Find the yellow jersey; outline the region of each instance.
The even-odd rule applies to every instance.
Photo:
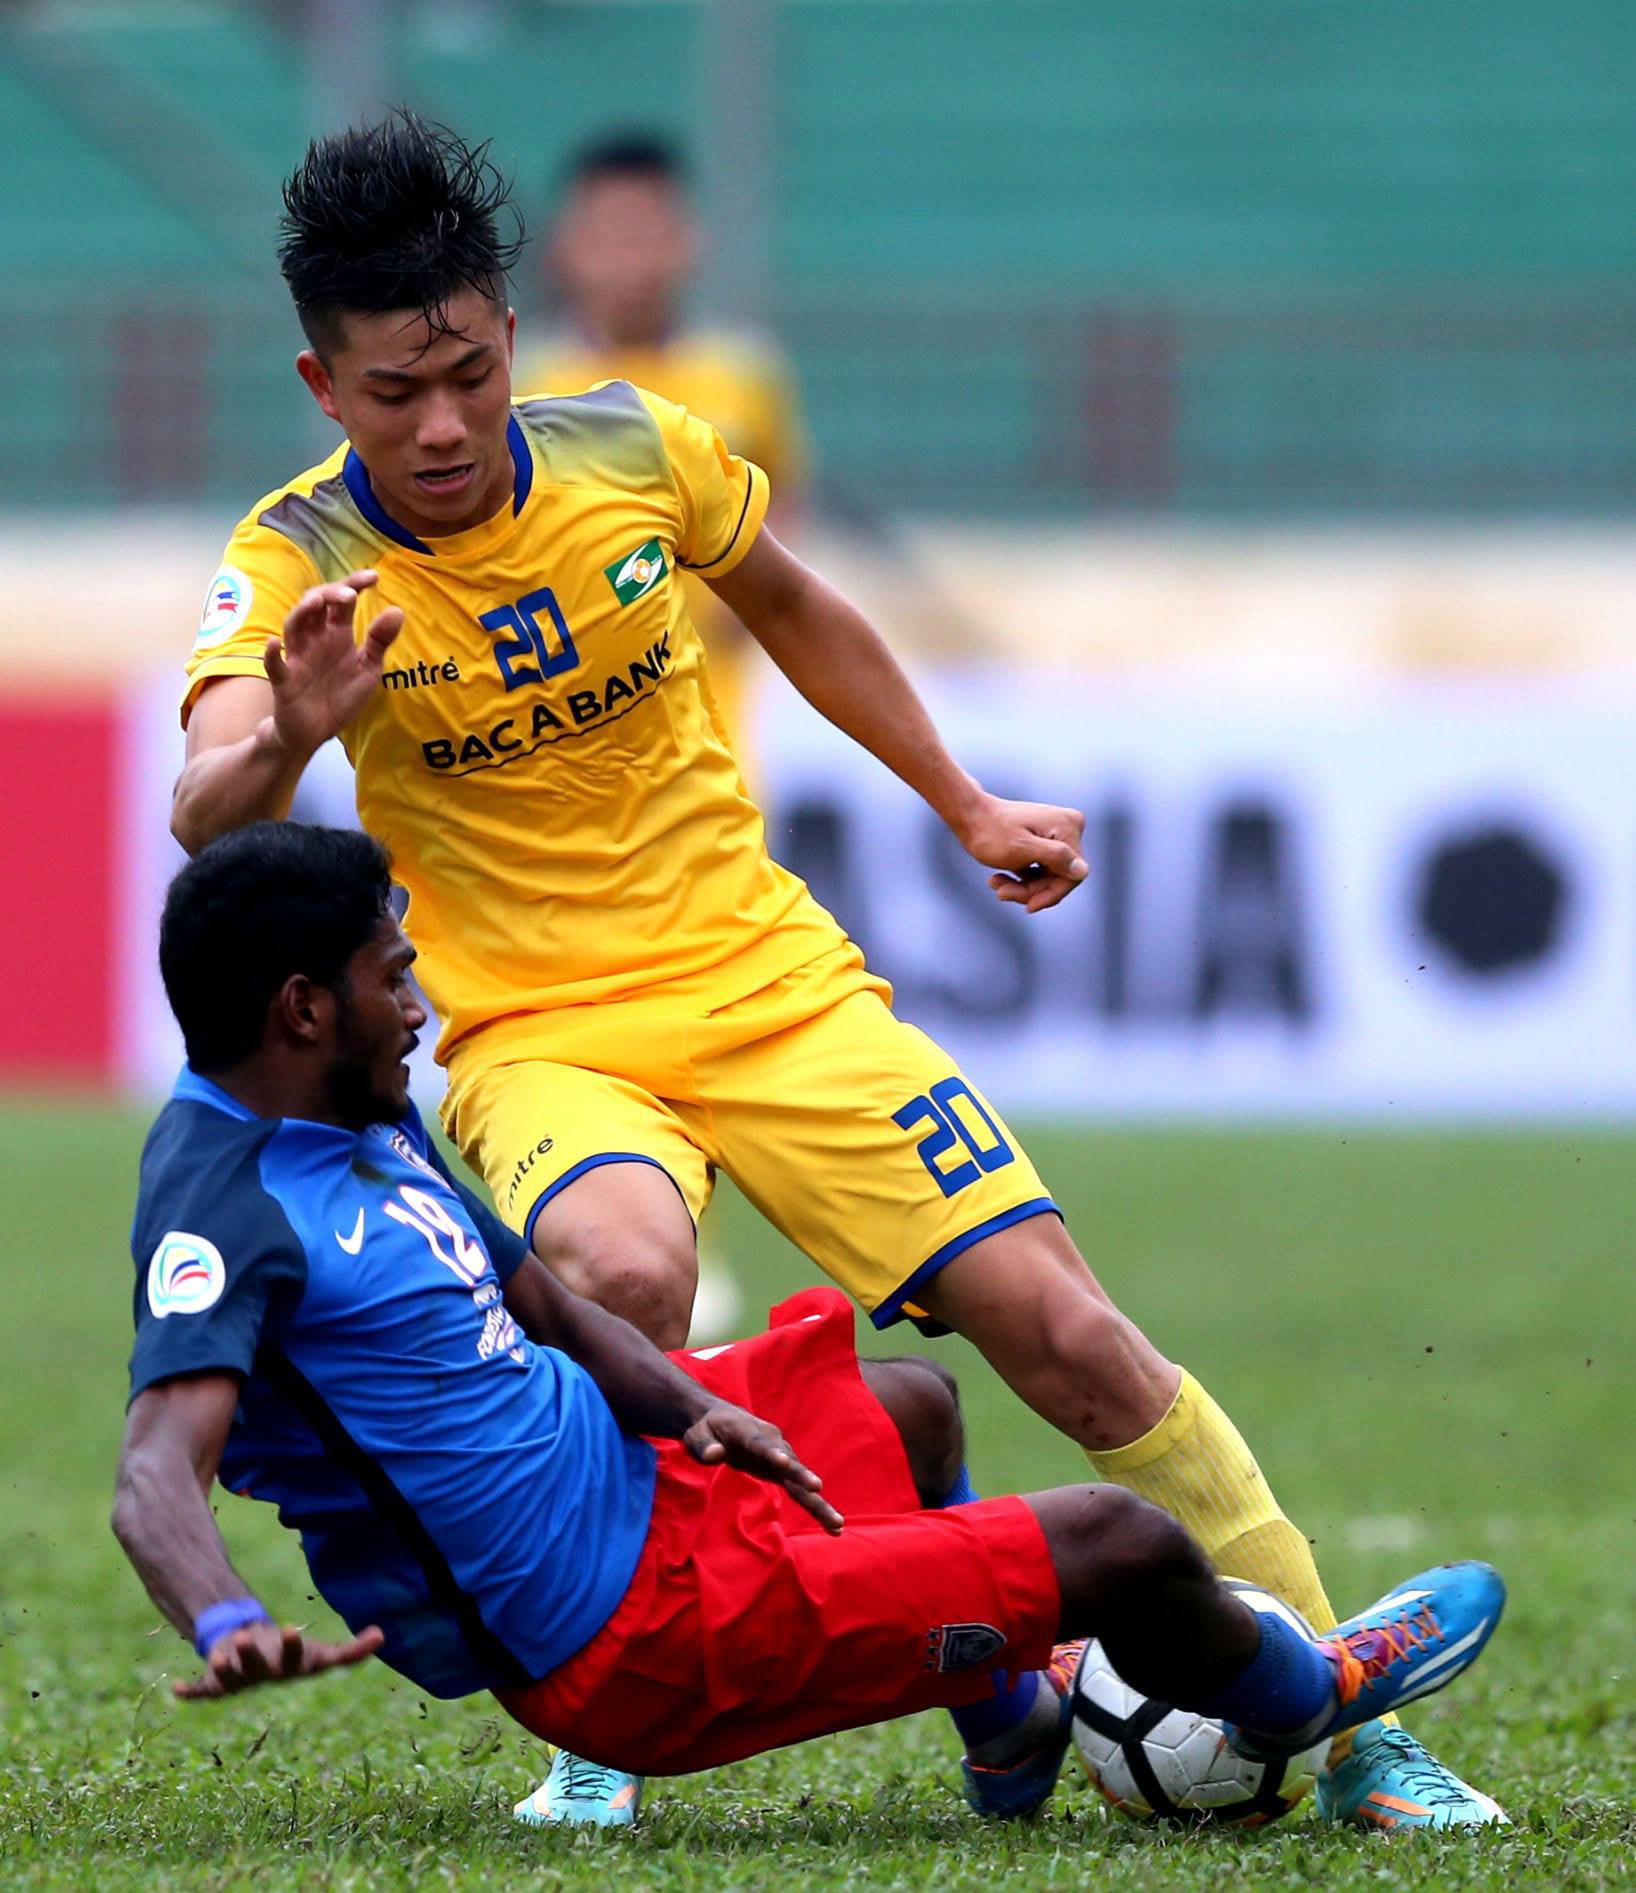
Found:
[[[705,329],[683,331],[661,345],[633,348],[601,348],[571,331],[552,331],[531,347],[525,337],[519,356],[518,385],[569,394],[606,379],[621,379],[654,392],[711,422],[734,452],[764,469],[774,490],[788,497],[797,495],[807,482],[809,454],[790,369],[773,349],[745,336]]]
[[[603,349],[570,329],[551,332],[521,351],[518,385],[570,394],[607,378],[622,379],[654,392],[712,423],[733,451],[766,471],[773,491],[798,502],[809,476],[809,452],[791,370],[771,347],[744,335],[708,329],[689,329],[656,346]],[[752,651],[732,614],[705,585],[685,576],[682,585],[713,662],[713,685],[726,727],[743,756],[748,742]]]
[[[749,550],[765,516],[769,481],[702,420],[622,381],[563,398],[518,399],[509,422],[514,497],[494,518],[461,533],[421,541],[387,515],[349,446],[258,503],[234,533],[209,592],[187,672],[183,722],[203,685],[218,676],[264,675],[263,649],[303,591],[368,566],[381,576],[359,599],[358,633],[387,605],[406,615],[373,703],[341,736],[355,770],[359,818],[392,852],[425,989],[443,1024],[439,1059],[480,1030],[568,1006],[634,995],[677,980],[708,1006],[745,997],[845,939],[800,880],[775,864],[712,705],[702,648],[678,582],[679,572],[728,573]]]

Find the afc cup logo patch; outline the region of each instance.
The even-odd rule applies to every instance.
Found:
[[[169,1231],[160,1240],[151,1259],[147,1276],[147,1298],[153,1317],[162,1319],[174,1314],[190,1314],[205,1311],[219,1300],[225,1286],[225,1265],[219,1249],[206,1238],[183,1231]]]
[[[230,566],[223,566],[212,580],[205,597],[195,645],[195,650],[205,650],[226,642],[247,618],[254,596],[251,580],[242,571]]]
[[[932,1627],[926,1634],[924,1667],[928,1670],[950,1671],[976,1667],[989,1661],[1005,1647],[1007,1639],[996,1627],[984,1623],[972,1622]]]

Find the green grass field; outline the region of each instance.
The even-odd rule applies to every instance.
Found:
[[[97,1889],[596,1888],[980,1888],[996,1883],[1065,1888],[1616,1886],[1636,1879],[1636,1721],[1630,1709],[1636,1606],[1636,1138],[1565,1131],[1536,1135],[1039,1133],[1031,1145],[1095,1264],[1119,1297],[1233,1411],[1316,1550],[1343,1612],[1419,1565],[1449,1555],[1491,1556],[1510,1577],[1511,1611],[1485,1663],[1468,1682],[1417,1710],[1412,1726],[1513,1810],[1515,1828],[1472,1840],[1388,1839],[1324,1830],[1302,1816],[1260,1835],[1153,1836],[1108,1819],[1072,1769],[1046,1818],[1026,1829],[982,1829],[958,1800],[953,1734],[941,1717],[865,1731],[658,1788],[635,1835],[568,1838],[517,1830],[506,1812],[539,1772],[535,1747],[487,1702],[432,1704],[381,1667],[219,1706],[176,1705],[166,1686],[192,1659],[148,1605],[104,1523],[123,1400],[131,1272],[125,1244],[141,1119],[111,1109],[15,1101],[0,1114],[0,1194],[8,1240],[0,1331],[0,1887]],[[993,1492],[1066,1481],[1084,1466],[956,1343],[935,1344],[963,1377],[977,1483]],[[276,1608],[321,1619],[297,1555],[261,1508],[224,1499],[221,1520],[240,1564]],[[755,1309],[813,1275],[735,1199],[716,1224]]]

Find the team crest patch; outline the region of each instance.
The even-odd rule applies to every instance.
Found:
[[[605,568],[605,574],[621,606],[629,606],[647,595],[665,578],[669,569],[660,540],[654,537],[622,559]]]
[[[975,1667],[989,1661],[1006,1646],[1006,1636],[996,1628],[988,1624],[973,1622],[932,1627],[926,1634],[925,1668],[929,1670],[950,1671]]]
[[[207,650],[227,641],[246,620],[253,600],[253,585],[248,576],[233,566],[223,566],[211,581],[203,605],[200,624],[195,643],[195,650]]]
[[[219,1300],[225,1286],[225,1265],[219,1249],[206,1238],[183,1231],[169,1231],[161,1238],[151,1258],[147,1278],[147,1295],[151,1313],[160,1320],[174,1314],[190,1314],[205,1311]]]

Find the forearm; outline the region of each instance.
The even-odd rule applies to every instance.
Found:
[[[114,1531],[154,1604],[190,1643],[198,1616],[211,1605],[250,1595],[249,1587],[233,1568],[206,1497],[189,1463],[140,1457],[121,1464],[111,1522]]]
[[[957,830],[982,798],[981,786],[949,754],[916,690],[877,631],[846,598],[815,573],[801,567],[799,579],[782,588],[777,599],[748,623],[754,636],[806,700],[840,730],[867,749]]]
[[[173,835],[189,853],[195,853],[221,835],[258,821],[285,819],[309,755],[294,753],[277,737],[270,715],[251,733],[237,741],[202,751],[187,762],[174,789],[171,822]]]
[[[715,1403],[706,1390],[628,1322],[566,1288],[536,1256],[529,1256],[508,1283],[504,1293],[509,1310],[532,1340],[561,1350],[589,1373],[624,1429],[653,1437],[678,1438]]]

